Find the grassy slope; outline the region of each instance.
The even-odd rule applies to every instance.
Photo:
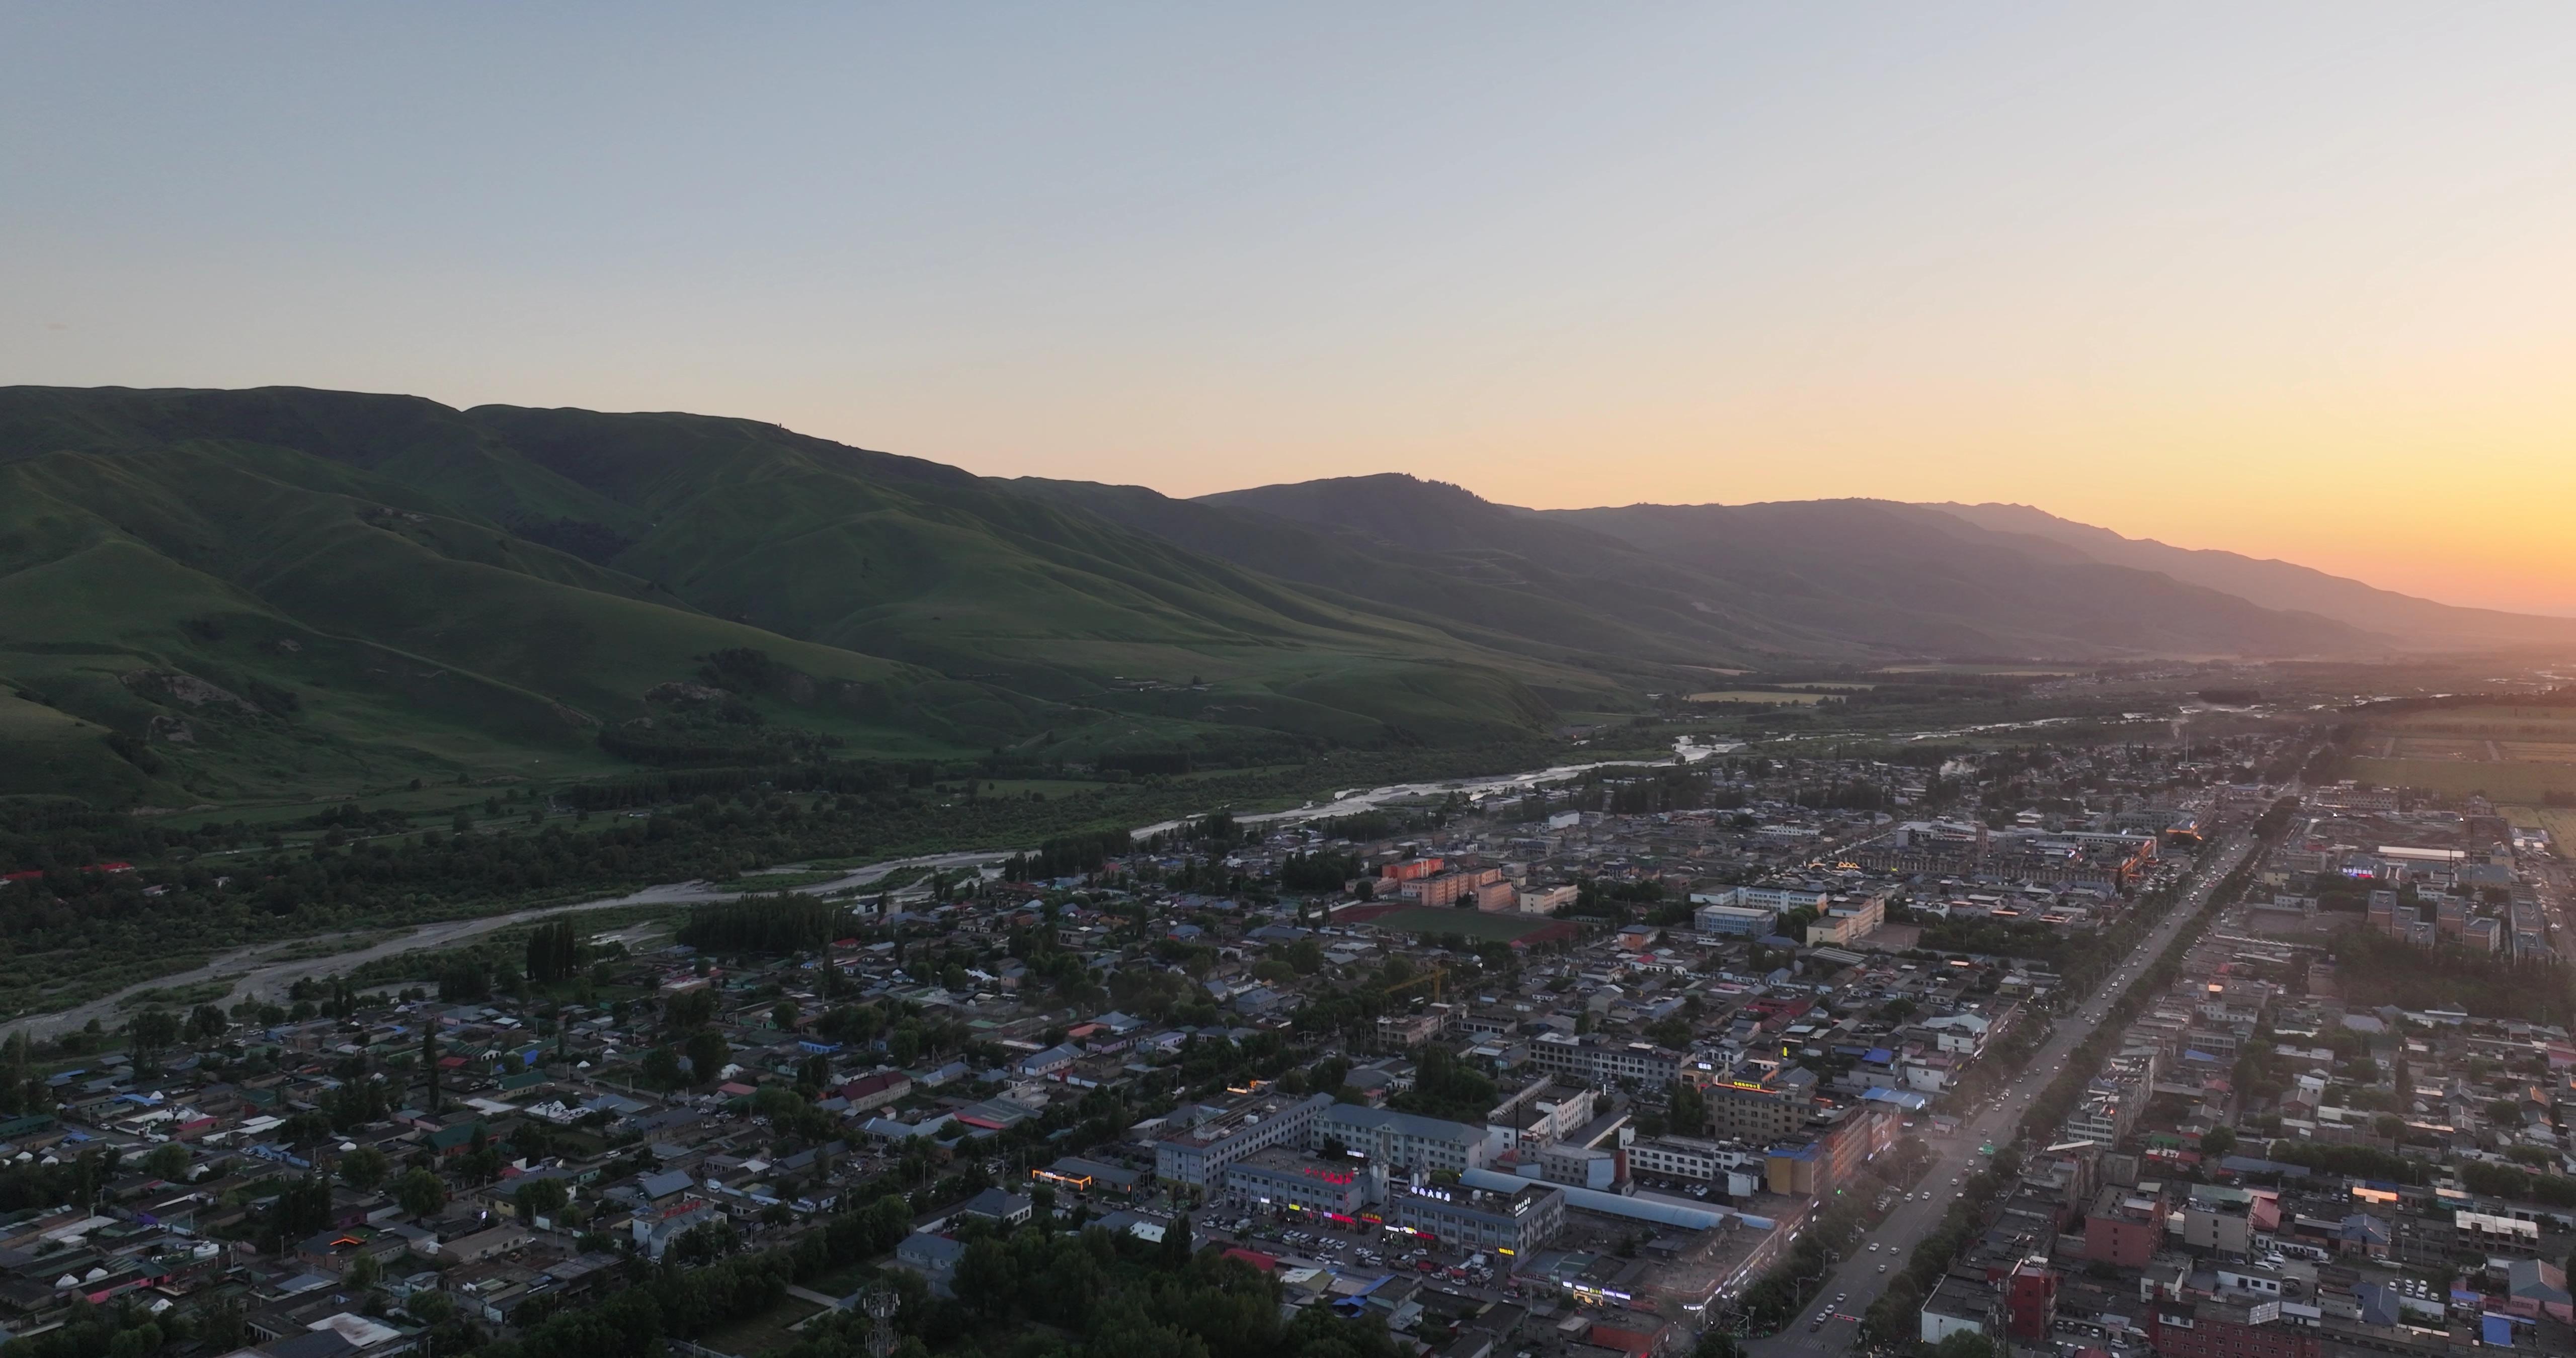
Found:
[[[1225,503],[1170,499],[1146,488],[1022,477],[998,483],[1014,491],[1082,508],[1244,568],[1302,583],[1326,595],[1397,614],[1469,644],[1508,647],[1589,664],[1608,656],[1630,664],[1724,665],[1746,663],[1777,649],[1831,650],[1831,644],[1770,628],[1679,579],[1656,580],[1654,563],[1634,559],[1632,578],[1618,579],[1596,569],[1571,570],[1542,564],[1525,551],[1530,528],[1496,506],[1472,533],[1473,550],[1415,546],[1398,524],[1384,525],[1392,541],[1363,529],[1344,531]],[[1412,518],[1417,525],[1455,516],[1458,505]],[[1630,557],[1614,544],[1599,543],[1607,555]]]
[[[618,416],[484,407],[468,412],[549,470],[650,512],[661,524],[614,562],[710,610],[761,625],[1088,704],[1117,705],[1102,689],[1116,678],[1209,679],[1236,700],[1210,719],[1260,725],[1287,700],[1328,693],[1340,719],[1306,713],[1351,740],[1386,722],[1420,729],[1419,689],[1452,694],[1439,726],[1497,732],[1541,721],[1530,684],[1615,696],[1613,685],[1569,665],[1440,636],[1409,618],[1297,589],[1082,511],[999,490],[954,469],[804,438],[762,424],[676,415]],[[1394,670],[1410,673],[1416,692],[1384,691],[1368,679]],[[1485,701],[1496,690],[1511,695],[1500,707]],[[756,554],[740,550],[754,536],[765,544]]]
[[[760,649],[820,683],[801,723],[905,745],[904,732],[943,725],[934,714],[905,710],[907,690],[929,677],[882,659],[778,637],[652,598],[649,585],[469,522],[418,511],[377,512],[419,498],[353,470],[278,450],[184,446],[106,457],[57,454],[0,464],[0,659],[9,678],[100,727],[152,736],[154,717],[184,719],[188,729],[155,745],[192,796],[223,796],[312,779],[334,786],[456,768],[604,767],[590,740],[598,725],[644,713],[644,689],[695,674],[698,656],[731,646]],[[294,712],[258,711],[226,699],[188,704],[129,676],[177,670],[244,696],[262,683],[297,700]]]
[[[1081,511],[1001,491],[950,467],[844,447],[743,420],[488,408],[460,413],[422,400],[284,389],[228,393],[0,389],[0,677],[43,698],[9,728],[84,769],[0,776],[171,802],[372,786],[458,769],[589,772],[611,766],[591,739],[598,727],[644,713],[641,693],[723,648],[759,649],[813,681],[768,696],[774,720],[842,735],[856,749],[923,754],[1033,744],[1066,758],[1252,727],[1352,743],[1514,737],[1551,719],[1542,691],[1616,709],[1627,686],[1568,656],[1529,656],[1439,631],[1399,612],[1282,583]],[[1209,681],[1206,691],[1127,693],[1119,676]],[[518,535],[570,523],[588,561]],[[129,763],[108,752],[107,731],[146,742],[152,754]],[[171,674],[214,683],[226,696],[187,702]]]

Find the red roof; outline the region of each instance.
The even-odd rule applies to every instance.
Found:
[[[1586,1338],[1589,1343],[1604,1347],[1616,1348],[1632,1354],[1653,1353],[1658,1347],[1665,1328],[1660,1326],[1653,1332],[1644,1332],[1595,1323]]]
[[[1277,1268],[1278,1260],[1273,1256],[1236,1246],[1225,1251],[1223,1257],[1240,1260],[1257,1269],[1266,1272]]]
[[[82,873],[119,873],[135,871],[132,863],[121,861],[112,861],[89,865],[73,870]],[[38,879],[45,875],[43,870],[23,870],[0,875],[0,881],[22,881]]]

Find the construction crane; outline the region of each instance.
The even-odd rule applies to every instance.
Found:
[[[1427,984],[1431,987],[1433,1003],[1441,1002],[1447,971],[1446,963],[1435,963],[1428,970],[1402,981],[1383,987],[1380,993],[1382,997],[1390,997],[1407,990]]]

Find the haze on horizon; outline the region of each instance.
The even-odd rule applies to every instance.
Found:
[[[2562,7],[2167,6],[2043,13],[1977,6],[1839,12],[1636,6],[1613,15],[1482,4],[1278,9],[924,7],[747,14],[675,7],[423,10],[245,6],[10,7],[0,34],[0,383],[345,387],[477,402],[731,413],[992,473],[1140,483],[1181,495],[1320,476],[1405,471],[1537,507],[1855,496],[2022,503],[2133,535],[2288,559],[2449,602],[2576,614],[2576,538],[2558,523],[2576,488],[2576,87],[2562,75],[2576,17]]]

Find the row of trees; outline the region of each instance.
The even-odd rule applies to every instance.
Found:
[[[675,936],[678,943],[712,953],[793,953],[819,950],[832,942],[842,918],[839,908],[818,898],[790,891],[695,906]]]

